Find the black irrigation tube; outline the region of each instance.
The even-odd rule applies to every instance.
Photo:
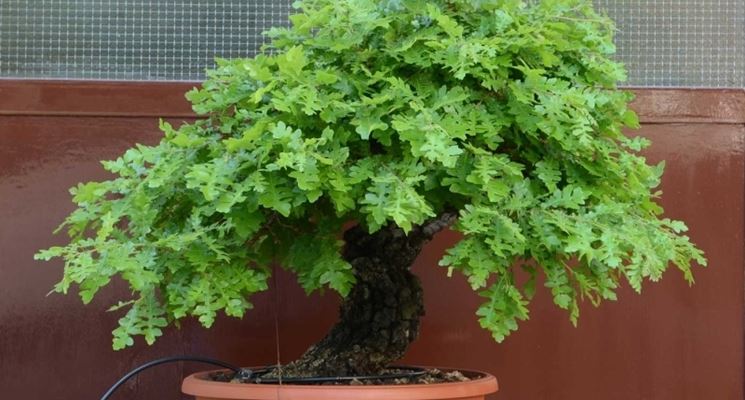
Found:
[[[425,374],[427,371],[422,368],[403,366],[392,366],[393,369],[407,370],[409,372],[401,372],[388,374],[372,375],[350,376],[324,377],[292,377],[272,378],[263,379],[259,376],[254,378],[254,375],[261,375],[277,368],[277,366],[273,366],[257,370],[251,371],[246,380],[255,379],[256,383],[274,384],[275,383],[317,383],[340,382],[345,382],[381,379],[379,380],[417,377]]]
[[[125,375],[111,387],[107,391],[101,398],[100,400],[108,400],[115,391],[129,379],[143,371],[152,367],[167,363],[183,361],[190,361],[220,366],[231,370],[239,374],[240,369],[227,363],[218,360],[195,356],[174,356],[157,359],[144,364],[132,370]]]
[[[265,374],[278,368],[276,365],[255,370],[242,369],[221,361],[209,358],[194,356],[174,356],[157,359],[144,364],[130,371],[109,388],[100,400],[108,400],[113,393],[127,381],[141,372],[152,367],[167,363],[186,361],[196,362],[214,365],[231,370],[242,379],[249,380],[254,379],[256,383],[263,383],[267,384],[278,383],[313,383],[346,382],[366,380],[408,378],[420,376],[426,373],[424,369],[415,367],[397,366],[391,368],[409,371],[388,374],[355,376],[321,377],[292,377],[272,378],[262,379],[261,375]]]

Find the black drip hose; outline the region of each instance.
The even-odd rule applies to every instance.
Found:
[[[115,391],[129,379],[143,371],[152,367],[167,363],[185,361],[197,362],[214,365],[229,369],[237,373],[241,372],[239,368],[218,360],[208,358],[193,356],[174,356],[154,360],[135,368],[125,375],[118,381],[102,396],[100,400],[108,400]]]
[[[256,383],[274,384],[275,383],[317,383],[340,382],[345,382],[369,380],[382,380],[404,378],[411,378],[420,376],[425,374],[426,370],[422,368],[403,366],[392,366],[391,368],[403,371],[399,372],[377,375],[346,376],[326,377],[296,377],[268,378],[261,378],[262,375],[278,368],[277,366],[272,366],[252,371],[244,369],[238,374],[249,373],[245,379],[249,380],[253,379]]]
[[[265,374],[278,368],[277,366],[272,366],[254,370],[242,369],[221,361],[213,359],[195,356],[174,356],[154,360],[140,366],[130,371],[109,388],[100,400],[108,400],[112,394],[128,380],[143,371],[152,367],[167,363],[186,361],[197,362],[219,366],[231,370],[238,377],[242,379],[249,380],[253,379],[257,383],[264,383],[268,384],[277,383],[312,383],[345,382],[368,380],[383,379],[409,378],[423,375],[427,372],[422,368],[398,366],[392,367],[403,371],[388,374],[376,375],[354,376],[324,377],[292,377],[270,378],[262,379],[261,375]]]

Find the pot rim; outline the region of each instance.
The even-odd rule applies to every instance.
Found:
[[[475,374],[483,376],[470,381],[427,384],[383,385],[361,385],[357,386],[345,385],[250,384],[242,383],[218,382],[205,379],[208,374],[227,370],[215,370],[199,372],[186,377],[182,384],[182,392],[189,395],[198,396],[203,399],[216,400],[230,399],[235,400],[371,400],[435,400],[479,398],[498,391],[497,379],[490,374],[480,371],[456,369],[467,374]],[[453,371],[453,368],[436,368],[442,371]],[[421,367],[431,369],[435,367]]]

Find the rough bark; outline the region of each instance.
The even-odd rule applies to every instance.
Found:
[[[354,227],[345,232],[343,258],[352,265],[356,279],[356,284],[341,305],[339,321],[322,340],[308,349],[301,358],[283,367],[280,373],[284,376],[308,377],[313,376],[346,376],[378,374],[386,367],[403,356],[410,343],[418,337],[420,317],[424,314],[422,291],[418,278],[410,272],[410,267],[426,242],[435,234],[449,225],[455,218],[454,214],[448,213],[415,228],[407,235],[399,228],[391,225],[370,235],[361,225]]]

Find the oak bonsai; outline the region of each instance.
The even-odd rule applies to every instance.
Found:
[[[270,30],[271,44],[253,59],[222,60],[203,85],[186,95],[202,119],[176,128],[162,122],[165,138],[156,146],[138,145],[103,166],[115,176],[109,181],[80,184],[71,190],[77,208],[64,222],[70,243],[39,252],[38,259],[64,258],[64,276],[54,289],[65,294],[74,283],[85,304],[116,275],[129,283],[132,295],[112,308],[128,310],[113,333],[115,350],[130,346],[138,334],[151,344],[168,324],[193,315],[207,328],[220,312],[239,318],[251,307],[250,295],[266,289],[273,262],[293,272],[308,293],[328,286],[344,297],[339,322],[326,337],[283,371],[294,376],[374,374],[402,355],[416,335],[423,310],[421,284],[408,269],[427,241],[448,226],[464,235],[439,264],[464,275],[485,302],[477,311],[481,325],[499,342],[526,319],[537,274],[542,274],[556,304],[577,320],[579,300],[612,300],[622,279],[639,292],[645,279],[656,280],[673,264],[691,282],[691,263],[706,264],[702,254],[688,239],[684,223],[662,218],[656,199],[663,165],[651,166],[637,153],[649,144],[646,139],[625,137],[621,128],[638,126],[637,116],[626,107],[631,95],[616,89],[626,72],[611,59],[613,24],[594,10],[590,0],[306,0],[298,3],[291,27]],[[519,269],[527,272],[527,282],[514,277]]]

